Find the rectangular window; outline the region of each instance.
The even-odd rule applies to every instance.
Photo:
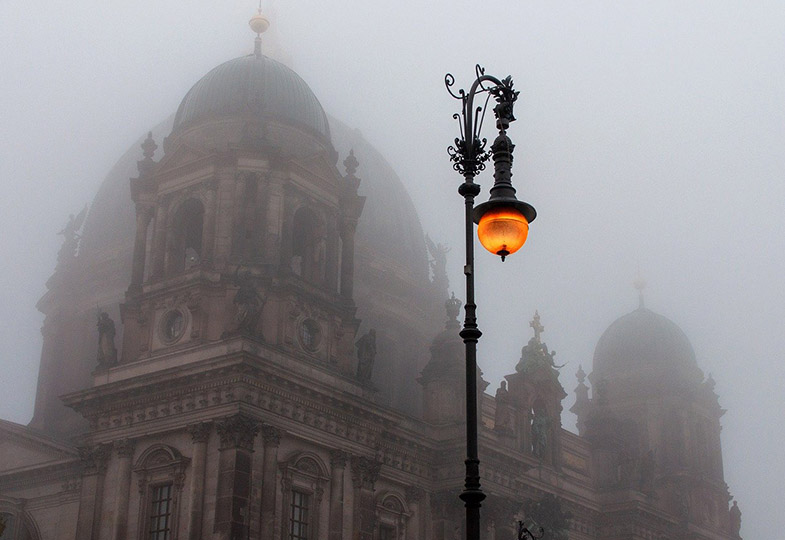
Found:
[[[292,491],[292,495],[290,511],[290,540],[308,540],[309,503],[310,499],[309,495],[298,491]]]
[[[153,487],[152,492],[150,515],[150,527],[149,540],[171,540],[171,516],[172,512],[171,508],[172,498],[172,483]]]
[[[379,540],[396,540],[396,531],[394,527],[387,525],[381,525],[379,532]]]

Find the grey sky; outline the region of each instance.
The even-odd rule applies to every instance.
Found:
[[[460,86],[472,82],[474,62],[483,62],[490,74],[513,75],[521,94],[510,136],[517,145],[513,179],[520,196],[538,208],[528,245],[505,263],[480,252],[478,298],[481,330],[480,362],[493,392],[502,376],[511,372],[529,335],[528,321],[538,308],[546,329],[544,340],[558,352],[569,409],[579,363],[589,372],[594,346],[609,323],[638,305],[632,283],[639,266],[648,283],[647,306],[677,322],[691,339],[702,369],[713,374],[725,409],[723,436],[726,478],[744,513],[742,532],[747,539],[785,539],[777,489],[785,475],[782,385],[785,380],[785,183],[785,2],[587,2],[345,1],[338,3],[306,0],[263,5],[270,15],[276,50],[308,82],[329,113],[358,128],[381,150],[408,186],[425,228],[435,240],[448,243],[452,286],[462,298],[462,202],[455,191],[460,179],[451,169],[444,149],[458,133],[451,115],[459,106],[444,91],[443,74],[451,70]],[[26,2],[6,0],[0,4],[0,67],[0,178],[4,195],[0,201],[0,309],[1,417],[24,423],[31,417],[40,346],[40,316],[34,307],[54,266],[62,224],[88,202],[113,163],[139,135],[173,112],[190,86],[216,64],[251,51],[253,37],[246,24],[255,6],[249,1]]]

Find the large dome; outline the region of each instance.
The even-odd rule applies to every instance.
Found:
[[[621,317],[611,324],[601,337],[595,349],[593,364],[593,380],[628,378],[646,378],[653,377],[663,381],[690,380],[701,376],[692,346],[684,332],[671,320],[648,309],[642,307]]]
[[[284,65],[266,56],[253,54],[228,61],[214,68],[198,81],[183,98],[174,119],[173,132],[201,121],[223,116],[241,115],[246,118],[252,116],[262,119],[272,119],[309,130],[329,140],[330,132],[327,117],[319,101],[301,77]]]

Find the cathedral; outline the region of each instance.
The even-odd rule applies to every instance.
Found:
[[[446,249],[425,236],[409,194],[386,160],[354,130],[328,115],[305,81],[287,66],[263,54],[260,36],[268,22],[259,14],[250,21],[257,35],[255,53],[217,65],[191,87],[175,112],[129,150],[110,171],[87,212],[70,218],[55,269],[37,308],[45,315],[35,414],[28,427],[0,420],[0,540],[455,540],[463,537],[464,509],[458,497],[463,484],[465,448],[464,344],[458,335],[461,301],[447,292]],[[711,377],[704,378],[688,338],[674,322],[646,308],[641,295],[638,308],[614,321],[598,340],[589,376],[579,368],[574,392],[578,434],[562,428],[565,375],[543,339],[543,324],[535,313],[517,365],[496,390],[481,379],[478,391],[481,473],[483,489],[482,536],[488,540],[516,540],[521,518],[543,527],[545,540],[740,540],[741,512],[724,481],[720,435],[722,410]]]

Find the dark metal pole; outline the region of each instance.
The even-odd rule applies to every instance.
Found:
[[[512,90],[512,80],[508,77],[502,81],[486,74],[479,64],[476,68],[476,78],[468,93],[461,89],[457,93],[453,92],[454,77],[448,73],[445,77],[445,83],[450,94],[462,102],[462,112],[453,116],[459,121],[461,137],[455,139],[455,145],[448,149],[454,168],[463,175],[464,181],[458,190],[465,202],[465,246],[466,260],[464,271],[466,282],[465,320],[460,335],[465,345],[466,389],[466,433],[467,455],[465,462],[466,472],[464,489],[460,496],[466,507],[466,540],[480,540],[480,506],[486,495],[481,491],[478,450],[477,354],[477,343],[482,334],[477,325],[474,279],[474,203],[481,187],[473,181],[476,175],[485,168],[485,162],[491,155],[485,150],[486,140],[478,137],[489,98],[493,96],[499,104],[494,110],[495,116],[509,117],[504,128],[512,119],[512,105],[518,93]],[[475,109],[474,102],[475,95],[487,93],[484,105]]]
[[[477,362],[476,358],[477,344],[481,334],[477,324],[474,292],[474,224],[472,218],[475,198],[481,188],[473,182],[474,174],[466,173],[465,180],[458,190],[465,200],[465,240],[466,262],[464,269],[466,281],[466,297],[464,326],[460,333],[465,345],[466,383],[466,422],[467,456],[465,462],[466,472],[464,490],[459,497],[464,501],[466,510],[466,540],[480,540],[480,508],[485,496],[481,489],[479,470],[478,443],[477,386]]]

